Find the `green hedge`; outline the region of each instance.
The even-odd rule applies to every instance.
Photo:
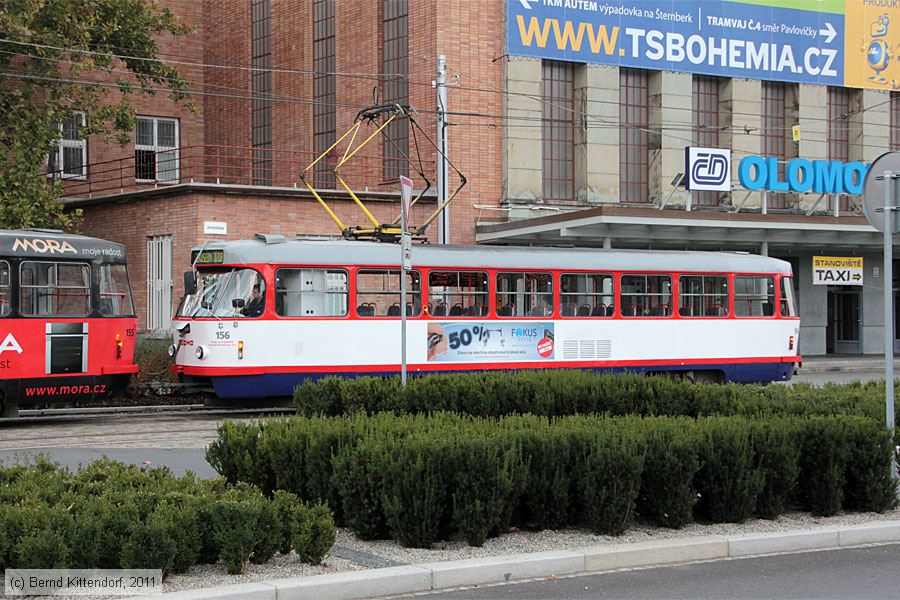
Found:
[[[323,505],[308,506],[295,495],[280,493],[271,501],[257,487],[246,482],[228,486],[223,480],[199,481],[192,475],[176,478],[165,468],[142,469],[106,459],[94,462],[73,473],[43,459],[31,464],[0,468],[0,570],[8,568],[161,568],[165,574],[183,572],[194,564],[224,562],[230,573],[241,573],[248,562],[264,563],[279,551],[286,553],[293,549],[304,562],[318,563],[334,543],[335,531],[331,512]]]
[[[513,526],[535,529],[583,525],[598,533],[619,535],[637,515],[667,527],[680,527],[696,519],[716,522],[744,520],[752,516],[775,518],[794,502],[816,514],[830,514],[839,509],[884,511],[894,506],[897,492],[889,473],[891,449],[884,431],[871,419],[849,416],[791,416],[752,420],[745,417],[707,417],[575,416],[549,419],[530,415],[485,419],[446,413],[400,415],[384,414],[282,419],[253,424],[225,422],[207,452],[208,461],[231,482],[243,477],[261,486],[273,484],[307,501],[326,502],[360,538],[390,537],[407,546],[426,547],[440,539],[459,537],[474,545]]]
[[[297,386],[294,396],[299,415],[338,416],[346,414],[390,412],[415,414],[448,411],[482,417],[498,417],[514,414],[533,414],[551,417],[584,414],[683,416],[695,417],[709,415],[760,417],[774,415],[827,415],[852,414],[884,421],[884,383],[827,384],[823,388],[800,383],[792,386],[735,384],[720,385],[696,384],[688,380],[627,374],[604,374],[575,370],[489,372],[426,375],[410,378],[406,388],[402,388],[398,378],[327,378]]]

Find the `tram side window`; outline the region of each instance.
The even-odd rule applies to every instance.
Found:
[[[497,316],[506,317],[542,317],[554,315],[554,308],[553,280],[551,273],[497,273]]]
[[[489,307],[488,296],[488,277],[486,272],[452,271],[431,271],[428,276],[428,290],[429,312],[433,317],[458,316],[472,317],[487,316]]]
[[[774,316],[775,287],[773,278],[762,276],[734,276],[734,288],[735,316],[743,317]]]
[[[357,313],[360,317],[400,317],[401,272],[397,270],[384,270],[364,269],[357,272],[356,289]],[[421,279],[418,271],[408,271],[407,276],[407,316],[418,316],[421,312]]]
[[[614,287],[612,274],[605,274],[584,273],[580,274],[562,274],[560,281],[560,309],[562,317],[611,317],[614,312]]]
[[[119,264],[102,264],[100,270],[100,287],[99,312],[104,316],[127,316],[134,315],[130,286],[125,265]]]
[[[672,284],[671,277],[667,275],[654,275],[633,274],[629,275],[622,275],[620,287],[622,317],[661,316],[667,316],[671,315]]]
[[[728,285],[726,276],[698,275],[684,275],[679,278],[679,315],[689,317],[722,317],[728,315]]]
[[[20,311],[23,315],[36,316],[87,316],[90,311],[90,268],[88,264],[33,261],[25,261],[20,264]]]
[[[8,261],[0,261],[0,317],[4,317],[9,315],[11,310],[10,281],[10,267]]]
[[[781,316],[786,317],[796,317],[796,305],[794,297],[793,281],[791,277],[785,276],[781,278],[781,297],[780,306]]]
[[[346,271],[339,270],[283,268],[276,271],[276,312],[279,316],[298,317],[327,317],[348,315],[348,276]]]

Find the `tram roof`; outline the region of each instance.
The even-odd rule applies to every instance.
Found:
[[[433,267],[458,267],[540,269],[576,269],[625,271],[636,270],[670,271],[757,272],[791,274],[791,268],[788,262],[772,258],[742,253],[720,252],[538,247],[517,247],[474,245],[415,245],[412,250],[413,264]],[[223,250],[222,264],[264,264],[365,265],[399,267],[400,250],[398,245],[350,240],[279,239],[281,236],[260,236],[252,240],[212,242],[192,249],[196,251]]]
[[[0,256],[13,258],[20,257],[26,258],[95,260],[104,262],[121,263],[126,262],[125,247],[120,244],[96,238],[47,229],[32,229],[4,230],[0,229]]]

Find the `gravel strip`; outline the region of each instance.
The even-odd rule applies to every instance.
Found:
[[[470,547],[463,541],[450,541],[437,544],[437,549],[404,548],[392,540],[361,541],[348,529],[338,529],[335,553],[328,556],[320,567],[302,564],[293,553],[288,556],[277,556],[265,565],[249,565],[244,575],[228,576],[223,565],[205,565],[193,567],[187,574],[172,576],[163,584],[166,592],[215,586],[254,582],[269,579],[297,577],[372,568],[381,560],[386,564],[418,564],[551,550],[576,550],[597,546],[612,546],[637,542],[676,539],[708,535],[730,535],[754,533],[774,533],[801,529],[830,528],[889,520],[900,520],[900,509],[882,513],[852,513],[825,518],[811,516],[805,513],[790,513],[773,520],[754,520],[739,524],[692,524],[678,530],[668,529],[637,523],[620,537],[596,536],[584,530],[515,531],[505,535],[487,540],[481,548]]]

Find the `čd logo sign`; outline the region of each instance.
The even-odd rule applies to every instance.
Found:
[[[784,171],[784,180],[780,178],[777,157],[747,156],[739,162],[738,177],[741,185],[748,190],[756,190],[765,189],[770,191],[829,194],[846,194],[857,195],[862,193],[864,180],[868,165],[861,162],[850,162],[817,160],[811,161],[799,157],[788,162]]]

